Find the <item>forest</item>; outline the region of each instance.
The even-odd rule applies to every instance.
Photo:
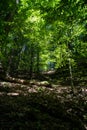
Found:
[[[1,0],[0,5],[0,130],[64,130],[87,130],[87,1],[85,0],[5,0],[7,1]]]

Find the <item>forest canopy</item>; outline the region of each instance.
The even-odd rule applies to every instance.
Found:
[[[33,1],[29,0],[9,0],[5,2],[2,0],[1,4],[0,5],[0,61],[5,71],[10,74],[20,70],[28,71],[31,75],[33,72],[38,73],[42,71],[55,70],[57,70],[62,67],[67,67],[68,69],[68,61],[70,60],[71,66],[77,69],[79,65],[83,67],[87,65],[87,15],[87,5],[86,0],[37,0]]]

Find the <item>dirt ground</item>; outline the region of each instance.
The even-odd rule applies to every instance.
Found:
[[[9,82],[4,81],[0,81],[0,126],[1,130],[25,130],[23,129],[30,130],[50,130],[48,129],[55,130],[86,130],[87,118],[87,91],[86,87],[81,87],[83,88],[77,87],[77,88],[74,94],[70,86],[63,86],[59,84],[54,84],[48,85],[50,84],[46,81],[30,80],[28,84]]]

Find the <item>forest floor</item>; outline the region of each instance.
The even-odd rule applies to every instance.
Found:
[[[33,79],[28,81],[20,79],[15,79],[14,77],[13,82],[9,81],[0,81],[0,130],[49,130],[87,130],[87,86],[78,87],[75,89],[75,93],[74,94],[71,88],[70,85],[64,85],[59,81],[55,82],[42,81],[37,80]]]

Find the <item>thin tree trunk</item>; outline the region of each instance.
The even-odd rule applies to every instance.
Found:
[[[38,74],[39,72],[39,59],[40,61],[39,49],[37,49],[37,61],[36,70]]]
[[[68,59],[69,61],[69,71],[70,75],[71,85],[72,89],[74,89],[74,85],[73,78],[72,68],[70,58]]]
[[[33,68],[33,46],[31,44],[30,56],[30,71],[29,69],[30,74],[30,78],[32,78]]]
[[[73,77],[72,68],[70,56],[71,55],[71,51],[69,47],[69,44],[67,42],[68,54],[68,58],[69,70],[71,83],[72,90],[74,93],[74,86]]]

